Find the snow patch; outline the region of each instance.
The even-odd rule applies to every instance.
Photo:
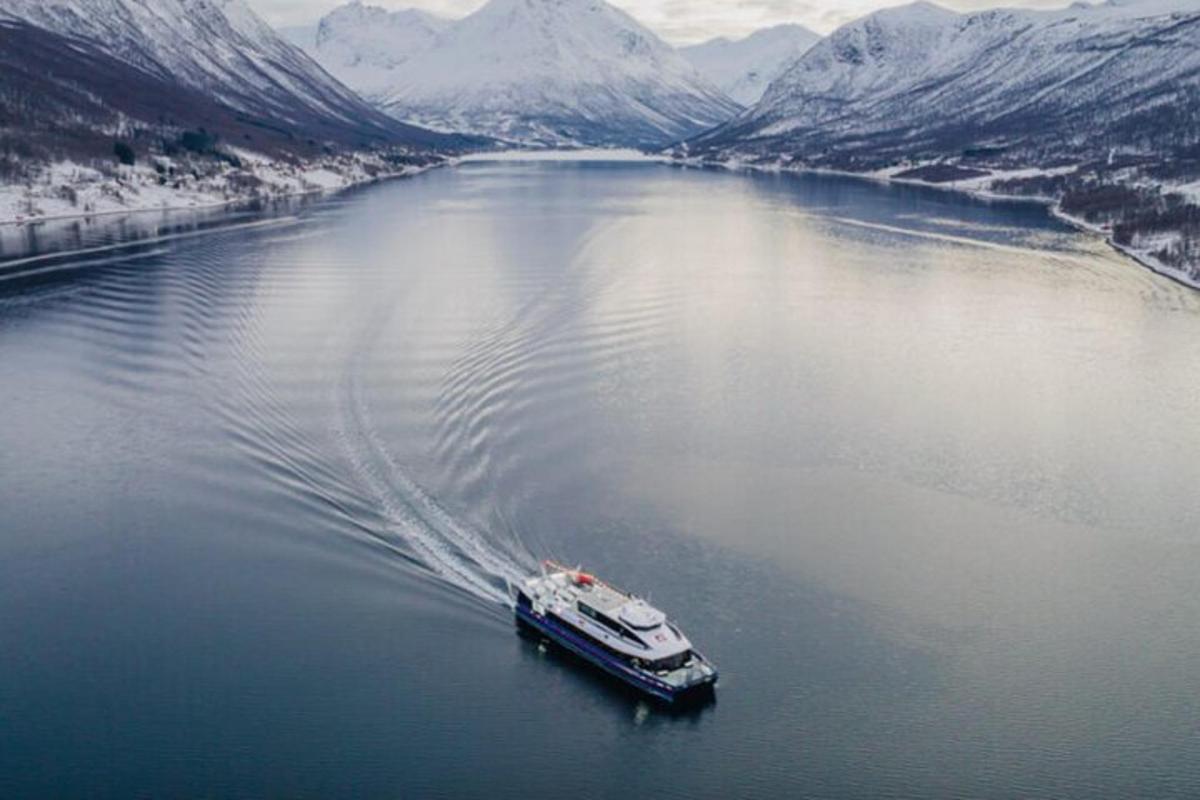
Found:
[[[306,163],[275,162],[262,155],[239,150],[236,154],[241,166],[211,163],[198,166],[157,155],[150,163],[135,166],[83,165],[66,160],[45,166],[32,178],[22,183],[0,185],[0,224],[27,224],[56,218],[83,217],[134,211],[195,208],[226,205],[266,198],[337,191],[361,183],[419,173],[436,163],[396,165],[373,153],[333,156]]]
[[[752,106],[760,100],[769,85],[820,39],[819,35],[799,25],[788,24],[762,29],[747,37],[737,40],[719,38],[697,45],[681,48],[680,53],[706,77],[737,102],[745,106]]]
[[[318,60],[399,120],[432,128],[483,134],[511,142],[554,147],[576,145],[664,145],[698,133],[732,117],[741,107],[702,77],[681,55],[626,13],[601,0],[491,0],[469,16],[449,23],[403,12],[389,13],[353,2],[324,18],[313,53]]]

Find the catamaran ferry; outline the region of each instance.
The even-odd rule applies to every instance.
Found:
[[[517,624],[540,634],[625,682],[663,701],[675,703],[712,693],[718,672],[664,614],[641,599],[620,591],[585,572],[544,561],[542,574],[528,578],[516,587],[515,611]]]

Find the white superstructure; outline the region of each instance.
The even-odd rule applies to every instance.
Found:
[[[610,671],[614,665],[633,674],[619,676],[636,683],[648,680],[672,693],[715,683],[717,671],[694,649],[691,642],[665,614],[642,599],[619,590],[587,573],[547,562],[546,573],[523,580],[518,593],[518,617]]]

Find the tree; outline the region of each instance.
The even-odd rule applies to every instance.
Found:
[[[114,154],[120,164],[131,166],[135,164],[136,160],[136,156],[132,147],[127,142],[117,141],[114,145]]]
[[[217,140],[216,136],[209,133],[202,127],[194,131],[189,130],[183,132],[179,139],[179,145],[186,150],[197,153],[206,153],[212,150],[215,145]]]

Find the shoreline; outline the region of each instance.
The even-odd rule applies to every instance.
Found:
[[[60,214],[20,218],[0,219],[0,227],[30,227],[48,223],[78,220],[89,220],[106,217],[160,213],[175,213],[196,210],[212,210],[230,207],[243,203],[255,203],[255,198],[241,198],[222,201],[184,205],[166,205],[134,207],[101,211],[84,212],[77,214]],[[265,199],[281,199],[289,197],[302,197],[320,192],[323,190],[313,190],[305,192],[272,195]]]
[[[1044,206],[1055,219],[1081,232],[1100,237],[1109,248],[1147,270],[1193,290],[1200,290],[1200,279],[1162,263],[1152,256],[1116,242],[1108,230],[1062,211],[1059,201],[1052,197],[1029,195],[1009,195],[963,185],[955,181],[937,183],[911,178],[901,178],[879,173],[863,173],[834,169],[777,165],[762,166],[738,161],[722,162],[672,158],[645,154],[633,159],[631,151],[608,151],[606,159],[584,151],[582,160],[605,160],[655,162],[686,168],[716,168],[731,172],[744,171],[761,173],[822,175],[851,178],[881,185],[911,186],[954,193],[986,201],[1032,203]],[[452,167],[468,162],[573,160],[571,151],[555,151],[540,158],[519,151],[496,154],[480,154],[449,158],[437,163],[406,168],[401,171],[350,182],[338,187],[318,187],[203,203],[149,205],[69,214],[55,214],[25,218],[0,219],[0,228],[32,228],[53,222],[88,221],[99,218],[227,209],[260,201],[332,196],[352,189],[404,178],[410,178],[439,167]],[[968,179],[976,181],[995,180],[996,176]]]
[[[1054,218],[1081,232],[1101,237],[1106,245],[1119,254],[1133,261],[1143,268],[1193,290],[1200,290],[1200,278],[1194,278],[1178,269],[1163,264],[1151,256],[1115,242],[1108,230],[1062,211],[1059,200],[1050,197],[1031,195],[1008,195],[956,184],[954,181],[938,183],[909,178],[899,178],[877,173],[859,173],[843,170],[773,165],[764,167],[742,162],[721,162],[681,159],[674,159],[669,162],[676,166],[724,169],[728,171],[749,171],[762,173],[823,175],[852,178],[882,185],[912,186],[949,192],[987,201],[1035,203],[1044,206]],[[993,181],[998,176],[988,176]]]
[[[467,154],[459,158],[456,163],[529,162],[602,162],[625,163],[670,163],[670,159],[664,156],[649,153],[633,148],[611,148],[594,147],[584,148],[508,149]]]
[[[157,213],[168,214],[192,211],[209,211],[233,208],[262,201],[331,196],[351,189],[388,181],[413,177],[439,167],[458,165],[460,158],[448,158],[438,163],[409,167],[397,172],[374,176],[364,180],[353,180],[343,185],[334,187],[315,187],[283,192],[274,192],[256,196],[244,196],[210,202],[147,205],[65,214],[52,214],[23,217],[0,218],[0,229],[11,228],[31,228],[53,222],[89,221],[94,219]]]
[[[1177,269],[1162,263],[1152,256],[1116,242],[1106,229],[1064,212],[1055,200],[1049,204],[1050,213],[1057,219],[1083,232],[1100,236],[1109,247],[1118,253],[1134,261],[1148,270],[1194,290],[1200,290],[1200,279],[1193,278]]]

